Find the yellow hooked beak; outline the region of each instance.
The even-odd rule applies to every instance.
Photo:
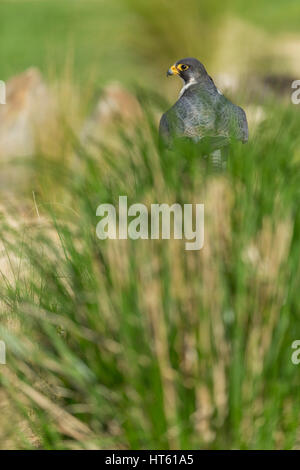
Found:
[[[175,65],[172,65],[167,72],[167,76],[173,75],[177,75],[179,74],[179,70],[177,69]]]

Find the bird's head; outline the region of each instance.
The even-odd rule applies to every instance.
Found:
[[[185,83],[189,83],[192,82],[196,83],[201,82],[199,81],[208,75],[204,66],[201,62],[194,58],[183,58],[185,59],[178,60],[175,64],[171,66],[167,72],[167,76],[173,75],[177,75],[182,78]]]

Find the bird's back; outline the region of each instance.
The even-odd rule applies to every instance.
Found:
[[[178,100],[162,117],[160,124],[160,133],[163,138],[170,141],[174,137],[188,137],[197,141],[205,137],[225,137],[229,139],[233,138],[245,142],[248,140],[248,129],[246,116],[244,111],[239,107],[230,102],[224,95],[220,94],[210,78],[210,82],[203,85],[199,84],[191,85],[182,95]]]

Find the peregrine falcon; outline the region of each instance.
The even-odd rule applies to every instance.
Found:
[[[241,107],[235,105],[224,96],[217,88],[201,62],[194,58],[185,58],[178,61],[168,70],[167,75],[177,75],[183,80],[184,84],[176,103],[162,116],[159,127],[159,134],[163,141],[169,148],[173,146],[176,139],[186,138],[190,141],[200,144],[205,143],[205,148],[209,147],[210,151],[217,159],[221,157],[220,149],[226,149],[231,141],[237,140],[245,143],[248,139],[248,127],[246,115],[244,111]],[[220,157],[216,157],[217,152]]]

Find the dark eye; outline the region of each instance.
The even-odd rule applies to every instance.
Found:
[[[188,66],[184,64],[181,64],[180,69],[183,71],[188,69]]]

